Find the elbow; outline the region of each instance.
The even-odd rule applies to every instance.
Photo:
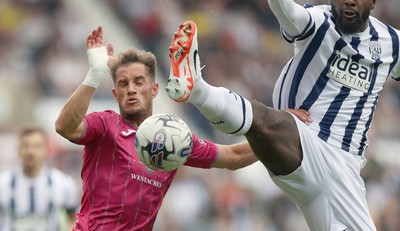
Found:
[[[234,171],[244,167],[244,165],[243,167],[240,163],[236,162],[232,162],[232,163],[226,165],[225,168],[229,170]]]
[[[64,137],[66,137],[67,133],[67,130],[65,125],[58,119],[57,119],[55,123],[55,131],[60,135]]]
[[[240,169],[242,167],[236,166],[228,166],[227,169],[233,171]]]

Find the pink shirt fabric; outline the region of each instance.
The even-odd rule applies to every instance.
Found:
[[[77,215],[77,222],[73,231],[102,230],[106,231],[113,230],[130,230],[151,231],[163,199],[177,171],[163,172],[150,170],[141,163],[135,151],[134,139],[137,127],[126,122],[120,115],[113,111],[108,110],[89,114],[84,118],[85,128],[84,135],[74,143],[84,145],[83,164],[81,174],[83,185],[83,192],[80,211]],[[217,145],[209,141],[203,141],[193,134],[193,151],[185,165],[201,168],[210,168],[217,158],[218,154]]]

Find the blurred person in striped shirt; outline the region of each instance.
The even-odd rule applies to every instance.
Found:
[[[20,161],[18,167],[0,173],[0,231],[45,231],[60,230],[65,222],[61,219],[66,211],[68,219],[70,230],[75,222],[75,216],[78,205],[77,190],[76,185],[72,177],[56,169],[46,165],[46,158],[49,152],[46,134],[42,128],[35,126],[27,126],[21,130],[19,138],[19,145],[18,149]]]

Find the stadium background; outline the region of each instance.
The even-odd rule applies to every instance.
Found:
[[[174,32],[180,23],[190,19],[198,23],[200,56],[204,66],[203,75],[207,81],[215,85],[227,87],[249,98],[255,98],[271,106],[271,95],[275,81],[281,69],[292,53],[292,47],[284,42],[280,35],[277,21],[268,9],[267,0],[86,0],[1,0],[0,8],[0,171],[17,164],[16,149],[16,131],[24,124],[35,122],[45,127],[51,138],[50,164],[74,176],[79,185],[82,148],[66,141],[54,132],[54,122],[62,106],[68,97],[81,82],[87,71],[88,64],[86,59],[85,40],[88,33],[98,25],[104,25],[105,41],[113,42],[117,52],[131,46],[147,49],[157,54],[159,66],[157,78],[162,87],[155,103],[155,112],[169,112],[182,117],[201,138],[213,140],[223,144],[233,143],[244,138],[225,135],[213,129],[193,106],[186,104],[178,104],[168,99],[163,89],[169,72],[168,46]],[[300,231],[307,230],[304,220],[292,203],[271,182],[263,166],[258,163],[233,173],[227,170],[201,170],[182,167],[164,201],[155,226],[155,231],[214,231]],[[368,163],[363,172],[371,210],[379,231],[400,231],[400,85],[393,80],[389,80],[381,97],[372,129],[370,133],[371,145],[367,152]],[[373,14],[400,30],[400,0],[378,0]],[[98,90],[89,110],[118,109],[111,96],[112,80],[106,80]],[[327,1],[310,1],[306,3],[326,3]]]

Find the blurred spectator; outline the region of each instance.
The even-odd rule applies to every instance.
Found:
[[[2,189],[0,193],[0,230],[5,231],[9,231],[13,230],[24,231],[33,230],[37,231],[60,230],[71,230],[72,226],[75,222],[75,216],[78,205],[77,191],[74,180],[69,176],[56,169],[48,167],[45,163],[48,152],[48,147],[47,138],[43,130],[38,127],[26,127],[20,132],[18,152],[21,161],[19,166],[9,170],[5,171],[0,174],[0,188]],[[67,221],[63,223],[64,210],[68,215]]]

